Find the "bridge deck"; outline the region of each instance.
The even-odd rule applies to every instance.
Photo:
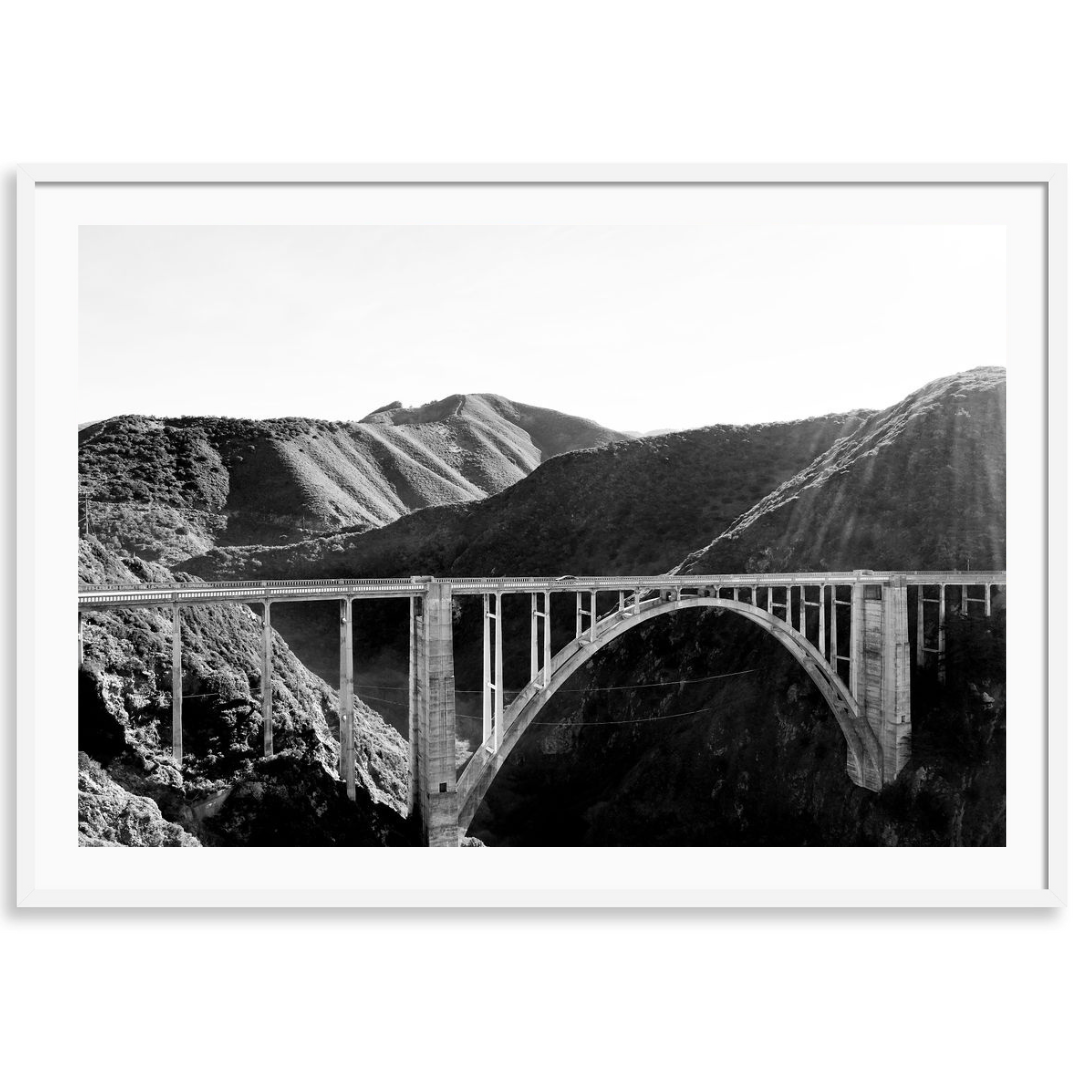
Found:
[[[561,592],[614,592],[622,590],[694,589],[705,588],[821,586],[826,585],[885,584],[900,577],[906,585],[1005,585],[1006,572],[984,571],[853,571],[816,573],[634,576],[606,577],[602,576],[360,579],[318,579],[180,583],[175,584],[149,583],[95,586],[79,584],[78,605],[80,610],[119,607],[150,607],[176,604],[247,603],[405,597],[425,593],[428,583],[434,580],[449,583],[454,594]]]

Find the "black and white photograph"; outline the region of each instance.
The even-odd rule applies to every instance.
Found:
[[[1005,848],[1011,815],[1006,721],[1008,265],[1007,230],[970,214],[897,218],[861,188],[758,189],[603,184],[488,187],[353,187],[309,193],[300,212],[273,216],[255,195],[231,194],[225,216],[89,221],[78,226],[78,816],[70,828],[80,847]]]
[[[0,912],[7,1072],[34,1077],[276,1080],[353,1071],[376,1077],[778,1078],[1039,1080],[1075,1072],[1078,921],[1068,902],[1080,741],[1068,733],[1080,607],[1070,601],[1077,555],[1080,392],[1066,334],[1080,312],[1067,264],[1079,142],[1075,16],[1061,1],[771,4],[320,0],[304,5],[39,1],[6,8],[0,140],[10,151],[0,223],[6,367],[3,671],[7,901]]]

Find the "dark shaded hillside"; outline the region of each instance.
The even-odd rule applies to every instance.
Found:
[[[946,615],[947,685],[914,671],[912,690],[912,760],[897,780],[878,795],[855,787],[845,775],[843,739],[821,696],[786,652],[741,619],[709,613],[683,613],[651,622],[599,653],[572,688],[597,687],[596,693],[560,693],[509,759],[474,822],[473,833],[487,844],[944,845],[1001,845],[1005,843],[1005,615],[1003,598],[990,620],[951,608]],[[1004,377],[999,369],[979,369],[933,383],[841,438],[812,464],[746,512],[722,537],[682,564],[687,572],[868,567],[906,569],[957,567],[1004,568],[1005,502]],[[692,716],[639,724],[642,718],[694,712]],[[723,681],[712,677],[750,668],[750,674]],[[641,690],[605,691],[630,684]]]
[[[656,573],[667,571],[692,549],[714,538],[725,526],[841,438],[858,429],[864,413],[787,423],[713,427],[658,436],[555,457],[507,490],[476,503],[418,511],[382,529],[362,533],[346,532],[287,547],[217,549],[183,564],[183,568],[208,579],[329,576],[483,575]]]
[[[85,659],[79,673],[79,749],[89,758],[81,799],[88,805],[79,836],[88,844],[182,842],[139,799],[151,798],[165,819],[205,843],[388,843],[405,837],[404,809],[407,792],[407,747],[370,707],[354,700],[358,777],[358,802],[350,804],[337,777],[339,719],[337,693],[298,662],[281,637],[275,634],[273,674],[274,757],[262,758],[261,624],[257,616],[243,604],[185,608],[181,614],[183,691],[184,759],[178,765],[171,756],[171,615],[155,609],[96,611],[84,615]],[[167,579],[162,569],[133,557],[122,562],[94,541],[80,543],[80,581],[153,581]]]
[[[1003,368],[979,368],[930,383],[893,407],[867,418],[860,429],[843,437],[824,454],[746,512],[710,544],[682,562],[683,573],[869,568],[916,569],[1005,569],[1005,376]]]
[[[125,415],[85,427],[79,432],[80,528],[123,553],[171,563],[217,544],[278,543],[341,527],[377,528],[417,508],[483,498],[519,480],[552,454],[620,441],[625,437],[588,420],[519,404],[491,395],[459,395],[417,410],[382,410],[359,424],[295,418],[261,421],[205,417],[166,419]]]
[[[617,845],[815,846],[832,845],[998,846],[1005,843],[1005,752],[1004,619],[951,622],[951,663],[962,675],[943,689],[933,680],[916,679],[913,688],[913,758],[897,781],[878,794],[856,787],[846,775],[844,737],[823,698],[784,648],[740,618],[701,610],[660,618],[619,639],[577,674],[531,727],[492,786],[470,831],[486,845]],[[585,687],[615,687],[637,682],[642,689],[579,693]],[[671,719],[640,722],[655,715]],[[749,669],[748,674],[713,678]]]

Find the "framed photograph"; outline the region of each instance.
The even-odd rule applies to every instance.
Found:
[[[25,906],[1055,906],[1065,903],[1064,604],[1055,600],[1065,576],[1065,172],[1062,166],[47,166],[18,172],[18,904]],[[1005,722],[1008,684],[1022,706]]]

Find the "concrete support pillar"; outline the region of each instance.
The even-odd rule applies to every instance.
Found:
[[[903,577],[893,577],[887,585],[853,586],[851,668],[855,682],[850,688],[860,711],[873,731],[880,749],[880,761],[864,763],[862,784],[875,789],[894,780],[907,763],[911,754],[910,649],[908,637],[907,587]]]
[[[641,589],[634,589],[634,614],[636,615],[640,613],[640,609]]]
[[[503,678],[503,646],[502,623],[502,593],[496,593],[494,618],[495,634],[494,726],[496,750],[501,745],[503,737],[503,705],[504,701]]]
[[[924,585],[918,585],[916,592],[917,611],[916,616],[916,666],[921,669],[925,664],[925,622],[924,599]]]
[[[793,627],[793,610],[792,612],[793,585],[785,587],[785,618],[788,625]]]
[[[537,651],[538,647],[538,617],[537,598],[538,594],[532,592],[531,597],[531,637],[530,660],[530,681],[535,682],[538,675]]]
[[[589,638],[590,642],[595,642],[596,638],[596,591],[591,591],[590,612],[590,625]]]
[[[263,619],[262,696],[263,734],[263,748],[264,756],[271,756],[273,752],[272,705],[272,679],[273,645],[270,610],[271,601],[267,599],[263,603]]]
[[[848,647],[849,667],[848,689],[856,701],[860,701],[860,688],[863,658],[864,616],[864,597],[865,585],[854,584],[851,589],[849,639]]]
[[[544,619],[544,655],[543,678],[543,686],[547,687],[550,681],[551,667],[551,592],[545,592]]]
[[[582,635],[582,622],[583,610],[581,604],[582,593],[578,591],[575,595],[575,609],[576,613],[575,620],[575,639],[580,639]]]
[[[485,593],[482,598],[483,607],[482,614],[483,644],[482,701],[482,744],[487,744],[492,732],[492,700],[491,653],[490,596]]]
[[[80,669],[84,663],[84,627],[83,614],[80,610],[78,613],[78,661]]]
[[[804,638],[806,635],[806,586],[800,586],[799,598],[800,600],[799,611],[799,632]]]
[[[834,672],[838,666],[837,658],[838,652],[837,643],[838,639],[837,618],[837,585],[832,585],[830,595],[830,650],[829,662]]]
[[[881,689],[881,713],[879,727],[883,758],[882,765],[882,779],[884,783],[893,782],[910,759],[911,750],[910,648],[908,632],[907,588],[902,578],[893,578],[882,590]]]
[[[181,649],[180,607],[177,603],[173,608],[172,674],[172,756],[179,763],[182,759],[182,682]]]
[[[768,612],[771,616],[773,613],[773,589],[770,585],[767,589],[767,594],[766,596]]]
[[[420,804],[419,734],[420,700],[420,682],[419,677],[422,642],[421,634],[423,598],[410,595],[409,600],[409,635],[410,639],[409,672],[409,818],[419,812]]]
[[[946,609],[946,586],[943,582],[939,585],[938,614],[938,635],[937,648],[938,678],[940,682],[944,683],[946,678],[945,635]]]
[[[960,610],[966,618],[969,614],[969,593],[968,586],[965,584],[961,586],[961,606]]]
[[[449,583],[434,581],[427,584],[419,630],[417,674],[418,690],[418,718],[417,767],[419,774],[419,798],[423,835],[428,846],[460,846],[458,821],[459,809],[456,788],[455,733],[456,720],[451,587]]]
[[[347,598],[340,600],[339,671],[339,744],[340,748],[339,763],[339,777],[345,781],[347,795],[353,801],[356,797],[356,762],[353,715],[354,674],[353,669],[353,626],[352,599]]]
[[[817,610],[818,614],[818,650],[821,655],[825,656],[825,585],[819,586]]]

